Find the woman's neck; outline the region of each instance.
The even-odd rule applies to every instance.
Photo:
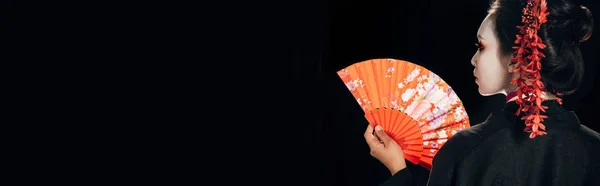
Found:
[[[517,99],[517,93],[516,93],[519,87],[514,83],[510,82],[505,90],[506,99],[506,103],[514,101],[518,100]],[[558,98],[557,96],[547,91],[547,89],[543,88],[540,90],[542,91],[542,95],[541,96],[542,100],[553,100]]]
[[[542,94],[541,96],[542,100],[552,100],[557,99],[557,96],[549,92],[545,89],[542,89]],[[510,102],[515,101],[518,99],[516,91],[510,93],[508,93],[506,99],[506,103]]]

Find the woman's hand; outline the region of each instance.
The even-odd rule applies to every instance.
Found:
[[[401,147],[390,137],[384,132],[380,126],[375,127],[376,132],[373,135],[373,128],[370,124],[364,134],[365,139],[370,147],[370,152],[373,157],[377,159],[387,167],[391,173],[393,175],[406,167],[405,157],[404,156]]]

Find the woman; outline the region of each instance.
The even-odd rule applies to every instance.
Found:
[[[562,108],[559,96],[572,93],[578,88],[583,76],[583,61],[578,45],[586,40],[591,36],[592,21],[591,12],[573,1],[565,0],[494,0],[488,15],[483,21],[478,31],[478,50],[473,57],[471,63],[475,67],[474,74],[479,93],[485,96],[499,94],[507,94],[507,104],[502,111],[492,113],[486,121],[456,134],[441,148],[434,159],[428,185],[457,185],[480,186],[493,185],[564,186],[591,185],[600,186],[600,135],[580,124],[575,114]],[[383,131],[369,127],[364,136],[371,149],[371,154],[386,166],[393,176],[382,185],[411,185],[411,175],[406,166],[401,148]],[[535,69],[539,63],[542,69]],[[536,63],[531,66],[525,67],[531,63]]]

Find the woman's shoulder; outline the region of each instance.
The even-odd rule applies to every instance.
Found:
[[[497,123],[500,122],[498,118],[503,117],[497,113],[492,113],[485,121],[474,125],[472,125],[468,128],[463,129],[457,132],[452,136],[446,142],[441,148],[439,152],[444,156],[449,156],[462,157],[463,154],[468,153],[474,148],[475,148],[489,136],[490,136],[497,132],[502,130],[506,126]]]
[[[450,137],[440,149],[438,153],[445,157],[453,156],[456,157],[461,157],[461,154],[468,153],[471,149],[476,147],[481,141],[488,132],[495,130],[488,123],[487,121],[482,123],[471,126],[471,127],[460,130]]]
[[[579,125],[581,126],[580,129],[583,134],[591,138],[597,140],[595,141],[600,141],[600,133],[597,132],[591,129],[584,125]]]
[[[479,142],[483,139],[492,134],[506,127],[503,125],[498,125],[498,123],[502,123],[506,121],[499,120],[500,116],[498,113],[492,113],[485,121],[477,124],[472,125],[468,128],[463,129],[459,131],[450,138],[447,143],[451,146],[456,145],[464,146],[466,144],[472,144],[474,145]]]
[[[580,129],[579,130],[584,139],[590,142],[590,144],[600,149],[600,133],[597,132],[591,129],[586,126],[582,125],[580,125]]]

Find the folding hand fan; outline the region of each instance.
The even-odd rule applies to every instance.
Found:
[[[448,139],[458,131],[470,127],[469,119],[461,101],[449,85],[437,75],[421,66],[406,61],[391,59],[372,59],[351,65],[337,72],[339,76],[356,99],[363,110],[368,121],[373,126],[380,125],[386,133],[390,135],[402,148],[406,159],[415,164],[431,169],[433,157]]]

